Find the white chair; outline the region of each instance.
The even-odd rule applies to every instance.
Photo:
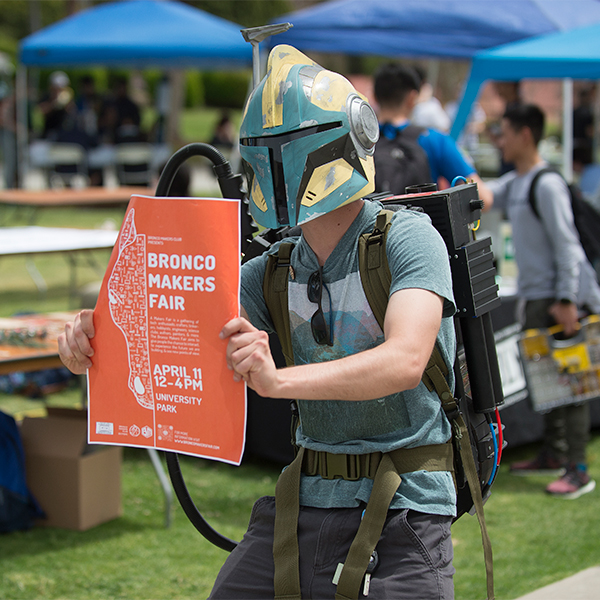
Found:
[[[150,186],[154,174],[153,161],[153,147],[150,143],[137,142],[133,143],[123,143],[115,145],[115,164],[117,177],[121,185],[141,185]]]
[[[84,147],[79,144],[62,142],[56,142],[51,144],[48,148],[47,161],[48,159],[48,178],[50,187],[63,187],[67,185],[72,187],[89,185],[88,174],[87,153]]]

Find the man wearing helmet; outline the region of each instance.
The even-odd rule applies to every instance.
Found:
[[[302,235],[284,240],[294,245],[287,266],[288,306],[294,366],[277,370],[269,348],[268,333],[276,329],[262,293],[268,255],[278,253],[278,245],[242,266],[241,316],[225,324],[220,337],[229,339],[226,360],[235,380],[243,380],[263,397],[298,399],[299,424],[296,434],[299,456],[283,473],[277,485],[276,498],[260,498],[255,505],[247,533],[228,558],[215,582],[210,598],[325,598],[342,597],[445,599],[453,598],[451,524],[457,502],[452,475],[448,470],[411,469],[387,471],[382,467],[394,452],[446,446],[452,432],[437,395],[420,380],[436,343],[447,364],[453,364],[455,340],[452,318],[455,309],[446,246],[426,215],[408,209],[394,213],[385,248],[392,278],[383,331],[378,325],[365,295],[359,274],[358,251],[360,235],[372,232],[382,205],[362,198],[374,190],[373,149],[379,133],[375,112],[343,76],[322,68],[290,46],[276,46],[270,54],[267,73],[247,103],[240,134],[240,149],[248,179],[251,213],[262,226],[301,225]],[[59,341],[64,364],[77,371],[91,365],[80,335],[94,330],[88,316]],[[336,475],[335,458],[342,460],[344,475]],[[309,455],[323,466],[307,467]],[[364,459],[378,463],[372,470]],[[454,387],[452,369],[447,382]]]

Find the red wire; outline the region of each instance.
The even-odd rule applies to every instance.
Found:
[[[495,410],[498,426],[498,453],[497,464],[499,467],[502,454],[503,444],[503,436],[502,425],[498,408],[496,406]]]

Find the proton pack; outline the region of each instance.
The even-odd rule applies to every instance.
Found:
[[[456,322],[459,350],[456,363],[449,367],[455,370],[457,409],[465,416],[483,498],[487,499],[496,473],[502,448],[500,424],[493,422],[497,415],[496,407],[502,404],[503,398],[490,314],[500,303],[495,277],[490,239],[473,240],[470,225],[479,219],[481,205],[475,184],[456,186],[447,190],[396,196],[383,193],[371,195],[367,199],[380,201],[386,209],[380,213],[373,232],[362,237],[359,257],[361,277],[365,294],[382,329],[391,278],[385,257],[385,238],[393,212],[409,208],[426,212],[446,243],[450,260],[457,313]],[[271,255],[264,282],[265,299],[275,326],[286,363],[291,363],[291,340],[289,334],[289,325],[283,314],[287,305],[287,295],[278,298],[273,292],[271,282],[275,280],[279,262],[287,269],[291,244],[280,244],[279,254]],[[298,228],[283,228],[279,230],[267,230],[255,237],[244,256],[244,262],[263,253],[277,241],[299,234]],[[473,509],[473,497],[468,487],[461,459],[457,456],[455,471],[458,492],[457,518]],[[448,366],[440,364],[441,356],[434,351],[433,364],[442,374],[447,373]],[[431,382],[436,378],[425,374],[426,384],[430,389],[434,387],[440,398],[445,390]]]
[[[373,231],[362,236],[359,242],[359,268],[364,291],[370,306],[382,330],[391,281],[385,250],[386,237],[394,211],[410,209],[427,212],[446,244],[450,260],[457,313],[455,321],[459,351],[454,365],[446,365],[436,346],[423,375],[423,384],[437,393],[453,431],[454,462],[453,469],[457,492],[457,519],[466,512],[476,513],[481,526],[488,583],[488,598],[493,597],[491,545],[483,517],[483,504],[489,496],[500,460],[503,445],[501,425],[497,408],[503,401],[503,397],[490,313],[499,303],[490,239],[475,240],[471,224],[479,220],[482,203],[478,197],[476,185],[468,184],[441,191],[421,192],[400,196],[385,194],[370,195],[366,199],[379,201],[386,207],[379,214]],[[268,230],[257,236],[247,250],[244,260],[262,254],[276,241],[283,240],[276,253],[269,256],[263,284],[264,296],[287,364],[294,364],[288,312],[287,281],[293,243],[285,243],[285,237],[298,234],[298,228],[285,228],[277,231]],[[305,450],[304,462],[309,465],[305,472],[345,478],[372,477],[373,458],[369,455],[365,460],[351,460],[356,464],[351,473],[345,463],[338,469],[339,455],[331,455],[331,464],[322,464],[329,456]],[[454,368],[456,384],[455,394],[451,392],[447,380],[448,368]],[[415,457],[409,459],[420,465],[418,448]],[[297,413],[292,402],[294,419]],[[436,466],[427,470],[444,469]],[[428,456],[429,465],[434,459]]]

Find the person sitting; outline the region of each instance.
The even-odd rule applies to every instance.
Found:
[[[227,113],[223,113],[216,127],[210,142],[210,144],[219,147],[223,147],[229,149],[233,147],[235,139],[233,128],[233,125],[229,116]]]
[[[100,119],[100,127],[104,141],[108,143],[119,143],[135,141],[145,141],[145,139],[140,139],[143,135],[141,131],[141,115],[138,105],[128,96],[128,85],[126,77],[118,77],[115,81],[112,97],[105,102],[101,110]]]
[[[38,105],[38,107],[44,118],[44,123],[41,137],[47,139],[55,141],[58,134],[62,128],[68,115],[74,116],[76,112],[76,108],[73,98],[73,91],[70,86],[70,80],[66,73],[62,71],[55,71],[50,76],[48,93],[42,99]]]

